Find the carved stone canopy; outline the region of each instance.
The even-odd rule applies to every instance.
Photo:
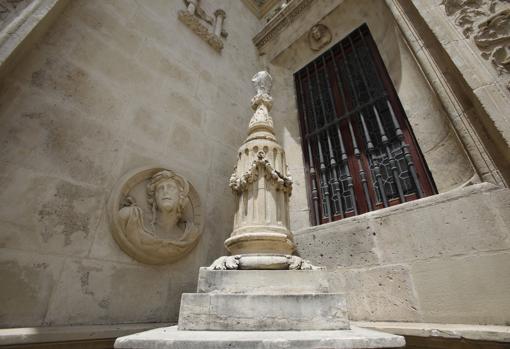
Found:
[[[147,167],[134,170],[128,173],[119,180],[112,193],[108,206],[110,224],[113,237],[124,252],[140,262],[148,264],[168,264],[181,258],[192,250],[198,242],[202,232],[203,224],[203,217],[199,197],[192,185],[183,177],[168,169],[159,167]]]

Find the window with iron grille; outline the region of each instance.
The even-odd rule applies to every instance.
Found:
[[[436,189],[390,79],[367,26],[363,25],[295,74],[304,158],[308,174],[310,199],[314,224],[320,224],[413,200],[436,193]]]

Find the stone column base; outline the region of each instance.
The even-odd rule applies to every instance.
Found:
[[[300,257],[292,255],[270,254],[240,254],[242,255],[223,256],[215,260],[208,269],[211,270],[322,270],[325,268],[313,266],[309,261],[305,260]]]

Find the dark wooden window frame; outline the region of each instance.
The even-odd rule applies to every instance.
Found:
[[[366,23],[294,74],[300,120],[300,127],[306,174],[308,179],[307,188],[313,223],[317,225],[410,201],[437,193],[435,185],[382,59]]]

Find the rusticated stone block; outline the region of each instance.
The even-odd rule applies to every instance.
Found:
[[[308,294],[282,294],[278,295],[264,294],[236,294],[214,293],[198,294],[183,294],[182,299],[178,326],[180,330],[237,331],[274,331],[297,330],[337,330],[349,328],[346,302],[343,294],[326,294],[322,293]]]
[[[217,270],[209,270],[205,268],[201,268],[198,281],[197,293],[215,292],[245,294],[278,294],[317,293],[325,293],[329,291],[329,282],[328,278],[330,273],[325,271],[312,270],[308,271],[304,270],[269,270],[265,271],[253,270],[229,270],[225,271]]]

